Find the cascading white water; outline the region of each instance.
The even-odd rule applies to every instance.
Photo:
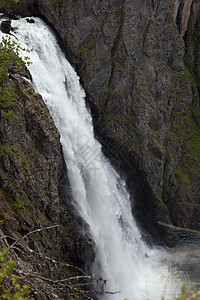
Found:
[[[37,92],[41,94],[48,107],[61,136],[62,145],[75,205],[83,218],[88,224],[97,249],[95,261],[92,267],[92,272],[108,280],[106,289],[110,291],[121,291],[116,295],[102,295],[103,299],[116,299],[143,300],[147,299],[158,300],[163,296],[172,299],[180,286],[179,275],[164,262],[169,255],[164,250],[151,249],[142,241],[141,236],[131,212],[129,194],[123,181],[102,154],[100,145],[94,138],[91,118],[85,106],[84,91],[80,85],[78,77],[60,49],[54,36],[45,23],[36,17],[35,24],[28,24],[24,18],[13,22],[11,26],[16,27],[15,33],[21,45],[30,50],[29,56],[32,63],[29,68],[33,79],[33,84]]]

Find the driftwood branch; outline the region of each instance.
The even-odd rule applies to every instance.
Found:
[[[165,223],[158,221],[157,223],[162,226],[167,227],[174,230],[179,231],[185,232],[198,235],[200,236],[200,231],[187,228],[186,228],[175,226],[174,225]]]

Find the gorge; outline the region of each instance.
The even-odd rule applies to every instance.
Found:
[[[183,63],[183,41],[175,39],[186,32],[180,30],[180,10],[179,14],[179,34],[176,26],[163,9],[165,5],[169,5],[168,12],[173,6],[167,2],[161,3],[156,9],[157,17],[153,19],[149,17],[148,32],[145,32],[144,54],[148,57],[147,61],[140,62],[140,53],[134,53],[138,47],[127,49],[133,42],[126,40],[132,36],[134,32],[130,35],[131,29],[141,33],[141,29],[129,27],[129,31],[124,35],[128,25],[138,23],[125,19],[132,18],[135,11],[129,3],[123,2],[118,10],[106,10],[113,16],[104,20],[103,16],[97,13],[93,15],[93,11],[98,5],[91,10],[89,2],[83,7],[80,2],[79,14],[81,30],[87,30],[86,24],[90,20],[89,16],[102,18],[103,34],[103,41],[98,37],[98,25],[96,29],[98,40],[90,40],[80,46],[78,50],[69,49],[70,41],[65,42],[62,36],[63,46],[67,51],[69,59],[73,61],[79,73],[86,92],[86,100],[90,105],[92,111],[96,137],[102,142],[104,152],[122,174],[126,174],[131,200],[133,212],[141,226],[149,231],[154,241],[171,246],[177,244],[177,236],[173,231],[158,225],[157,221],[162,221],[185,227],[198,226],[198,199],[199,183],[198,179],[199,155],[199,108],[198,83],[194,81],[198,73],[198,59],[196,59],[197,68],[194,78],[191,74],[193,70],[188,71],[188,62],[185,57],[187,67],[184,74]],[[34,14],[44,15],[56,27],[52,18],[58,18],[62,19],[67,4],[76,5],[72,2],[49,6],[49,10],[41,11],[46,6],[45,1],[34,2],[34,6],[29,2],[27,6],[22,0],[20,8],[16,7],[14,12],[27,15]],[[171,34],[165,29],[171,26],[174,36],[170,35],[172,44],[164,55],[156,52],[170,41],[156,35],[157,42],[162,39],[163,46],[154,44],[145,46],[146,42],[150,43],[154,40],[151,34],[155,34],[155,30],[164,30],[159,13],[165,15],[164,29],[166,34]],[[55,211],[58,203],[51,207],[51,200],[48,205],[44,205],[51,219],[60,219],[60,213]],[[111,29],[117,34],[111,47],[107,35]],[[71,15],[68,15],[67,21],[72,26],[67,33],[74,38],[72,30],[78,28],[69,21]],[[94,259],[93,250],[86,248],[87,261]],[[99,62],[101,49],[106,50],[107,56]],[[41,147],[36,134],[31,134],[37,146]],[[66,76],[63,80],[66,89],[71,88]],[[97,66],[93,69],[86,70],[94,63],[97,58]],[[152,58],[155,50],[157,61],[149,62]],[[152,1],[148,9],[155,9],[156,5]],[[85,174],[85,182],[94,177]],[[73,195],[75,183],[69,185]],[[195,50],[198,54],[198,36]],[[51,199],[55,199],[50,186]],[[58,177],[64,171],[57,170]],[[106,1],[100,8],[110,4]],[[83,145],[82,150],[83,154],[87,152]],[[75,38],[72,46],[77,47]],[[29,122],[29,132],[33,125]],[[86,243],[92,244],[89,237]],[[86,80],[91,71],[93,75]],[[100,45],[104,41],[107,46],[107,51],[105,45]],[[49,150],[49,144],[43,147]],[[39,149],[39,153],[43,153],[44,149]],[[196,22],[198,27],[198,19],[196,13]],[[59,31],[60,36],[66,33]],[[137,45],[136,37],[136,46],[140,45],[140,38]],[[125,103],[120,106],[121,99]],[[191,170],[187,175],[188,169],[189,165]],[[89,189],[95,188],[93,183]],[[86,260],[83,253],[82,261]],[[115,37],[110,32],[110,38]],[[125,65],[119,65],[118,60]],[[40,169],[44,164],[40,162]],[[79,262],[81,253],[77,257]],[[175,11],[171,10],[172,17]],[[146,3],[143,7],[145,13]],[[53,14],[48,15],[53,9]],[[102,77],[99,72],[104,72]],[[193,8],[197,5],[193,2]],[[45,179],[46,185],[49,179]],[[10,171],[7,163],[6,168]],[[151,29],[152,25],[157,27]],[[89,37],[85,34],[83,38]],[[172,47],[174,52],[171,58],[172,52]],[[107,62],[111,59],[111,64]],[[10,134],[10,129],[6,131]],[[84,172],[84,168],[79,173]],[[121,222],[125,222],[122,217]],[[83,223],[81,227],[87,225]],[[136,61],[133,65],[132,60]],[[152,49],[152,53],[148,54]]]
[[[157,225],[157,221],[171,222],[175,225],[192,228],[198,223],[199,209],[199,161],[198,157],[199,139],[199,11],[199,1],[136,1],[102,1],[93,3],[92,1],[25,1],[21,0],[14,8],[14,12],[20,15],[37,15],[45,18],[54,28],[61,38],[63,47],[67,54],[69,60],[76,68],[86,93],[86,100],[92,109],[93,123],[97,137],[103,145],[105,154],[111,158],[116,165],[127,174],[129,185],[137,196],[134,203],[137,213],[137,219],[145,230],[151,229],[151,233],[158,242],[172,246],[177,245],[177,238],[173,232]],[[186,173],[190,169],[191,174]]]

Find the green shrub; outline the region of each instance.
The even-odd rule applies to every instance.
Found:
[[[9,109],[13,107],[17,102],[17,100],[15,98],[15,94],[13,90],[13,89],[6,87],[0,87],[0,108],[9,108]]]
[[[2,249],[4,250],[0,252],[0,266],[1,264],[0,272],[0,295],[1,299],[12,300],[29,300],[33,299],[30,295],[31,291],[29,286],[25,285],[22,284],[19,277],[14,275],[14,271],[17,267],[17,263],[13,260],[9,260],[8,262],[8,256],[9,250],[7,249]]]
[[[6,71],[8,74],[9,69],[13,66],[21,67],[25,69],[25,65],[29,65],[30,64],[30,60],[28,56],[27,56],[22,60],[21,55],[20,57],[19,51],[25,51],[29,52],[30,51],[26,49],[21,47],[17,42],[13,41],[12,41],[10,36],[6,35],[6,37],[2,37],[2,41],[0,43],[0,76],[1,80],[5,78],[6,76]]]
[[[10,109],[18,102],[16,98],[14,89],[9,86],[8,88],[6,80],[11,69],[14,67],[20,68],[20,70],[25,70],[27,65],[31,64],[30,63],[29,57],[27,55],[22,61],[22,59],[19,52],[22,51],[29,51],[24,48],[23,48],[16,42],[11,40],[11,37],[5,36],[7,37],[2,37],[2,41],[0,43],[0,86],[1,84],[0,91],[0,108],[7,109],[7,107],[10,111],[10,112],[7,116],[8,119],[12,117],[15,117],[14,113]]]
[[[17,115],[16,115],[12,109],[10,110],[6,113],[6,119],[9,120],[14,118],[19,119]]]
[[[17,199],[15,204],[14,205],[15,207],[19,209],[23,209],[24,207],[24,201],[21,199]]]

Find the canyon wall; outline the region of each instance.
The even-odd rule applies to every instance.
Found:
[[[131,191],[133,211],[141,227],[150,232],[154,239],[158,242],[173,246],[177,244],[177,238],[176,233],[164,227],[158,225],[158,221],[185,227],[195,228],[200,220],[200,152],[199,116],[200,112],[199,103],[200,57],[199,17],[200,3],[194,0],[168,0],[164,1],[148,0],[140,0],[134,1],[126,0],[78,1],[64,0],[22,0],[15,6],[6,12],[27,16],[35,15],[42,17],[50,24],[59,37],[62,46],[68,58],[79,74],[86,93],[86,102],[91,109],[96,136],[102,144],[104,152],[126,178]]]
[[[23,64],[19,67],[13,63],[8,66],[6,72],[3,72],[2,63],[2,58],[5,59],[3,51],[1,47],[0,70],[0,105],[1,109],[0,118],[0,206],[0,246],[1,250],[8,247],[17,241],[10,252],[11,258],[16,260],[21,274],[34,288],[43,299],[58,299],[57,297],[65,298],[69,291],[67,285],[60,288],[59,284],[54,284],[48,281],[72,276],[83,275],[79,269],[88,271],[87,267],[94,258],[94,245],[87,232],[87,226],[74,210],[71,204],[71,190],[68,180],[66,168],[60,143],[60,137],[47,108],[40,95],[35,93],[33,87],[27,80],[31,80],[30,73],[24,68]],[[28,234],[27,239],[21,238]]]

